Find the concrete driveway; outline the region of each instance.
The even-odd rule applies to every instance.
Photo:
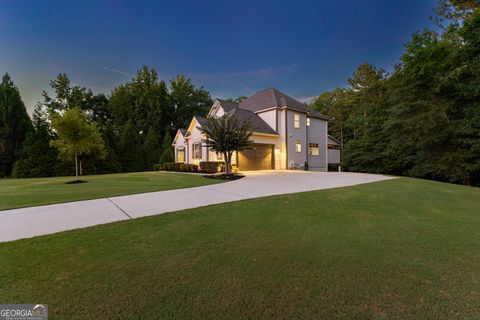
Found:
[[[0,241],[9,241],[112,222],[209,205],[260,197],[349,186],[385,180],[394,178],[381,175],[353,173],[286,171],[252,171],[245,173],[246,177],[240,180],[213,185],[165,191],[154,192],[84,201],[0,211]]]

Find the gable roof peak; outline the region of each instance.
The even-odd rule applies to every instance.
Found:
[[[233,109],[239,106],[239,103],[222,99],[217,98],[216,100],[217,100],[225,111],[226,112],[228,112]]]
[[[314,110],[305,104],[291,97],[277,89],[272,87],[271,87],[256,93],[250,97],[239,103],[239,108],[251,111],[256,112],[271,108],[288,108],[297,110],[328,121],[329,118],[319,112]]]
[[[250,97],[246,99],[239,104],[240,108],[241,108],[253,111],[261,111],[259,110],[275,107],[290,107],[304,109],[306,105],[275,88],[271,87],[256,93]]]

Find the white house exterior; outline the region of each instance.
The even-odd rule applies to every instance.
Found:
[[[332,145],[338,141],[328,136],[328,117],[310,108],[306,105],[273,88],[270,88],[259,92],[239,103],[232,102],[216,99],[208,114],[209,117],[219,117],[227,113],[231,114],[241,121],[250,121],[253,133],[251,137],[254,143],[251,149],[244,150],[235,154],[232,163],[242,170],[289,169],[304,169],[307,165],[309,170],[327,171],[329,162],[340,162],[339,150],[329,149]],[[206,124],[206,118],[194,116],[188,128],[178,130],[173,142],[176,162],[181,162],[197,164],[203,161],[223,161],[222,156],[216,154],[207,148],[203,142],[206,138],[198,128]]]

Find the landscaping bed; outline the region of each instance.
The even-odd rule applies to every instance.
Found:
[[[225,163],[222,161],[203,161],[198,164],[190,164],[178,162],[170,162],[159,164],[154,165],[155,170],[163,171],[184,172],[206,173],[211,174],[225,172]],[[238,172],[237,166],[232,166],[232,173]]]
[[[211,179],[219,180],[223,180],[232,181],[240,179],[245,177],[244,175],[236,173],[232,173],[228,174],[224,173],[216,173],[218,174],[213,174],[205,175],[204,177]]]

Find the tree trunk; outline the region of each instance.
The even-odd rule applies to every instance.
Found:
[[[79,175],[82,176],[83,176],[83,163],[81,159],[79,161]]]
[[[340,148],[340,164],[343,158],[343,147],[344,143],[343,132],[343,127],[341,127],[340,132],[340,143],[341,141]],[[328,150],[327,151],[328,153]]]
[[[231,153],[227,152],[224,155],[225,159],[226,173],[226,174],[230,174],[231,168]]]
[[[80,180],[78,178],[78,157],[76,153],[75,155],[75,165],[76,181]]]
[[[368,111],[364,110],[364,136],[366,139],[367,135],[367,112]]]

